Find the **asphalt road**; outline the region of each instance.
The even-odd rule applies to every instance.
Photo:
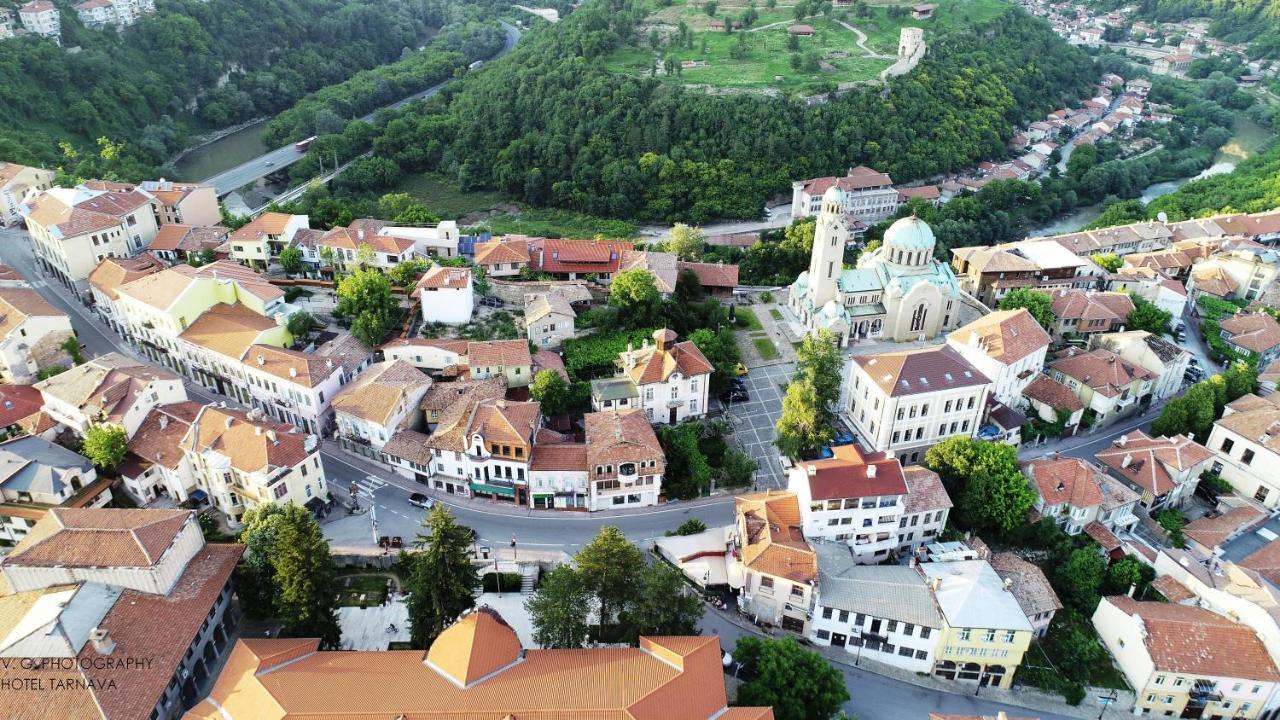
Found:
[[[215,186],[218,195],[222,196],[292,164],[302,158],[306,153],[300,152],[290,143],[224,172],[201,181]],[[513,49],[520,36],[520,30],[500,20],[506,35],[504,46],[491,60],[500,57]],[[448,80],[420,92],[379,109],[395,109],[409,102],[435,94],[452,80]],[[365,121],[372,120],[378,109],[361,117]]]

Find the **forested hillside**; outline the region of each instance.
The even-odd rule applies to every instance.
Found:
[[[1275,0],[1139,0],[1134,17],[1162,22],[1174,22],[1197,17],[1211,18],[1210,34],[1228,42],[1249,43],[1252,57],[1280,57],[1280,3]],[[1133,5],[1129,0],[1107,0],[1098,4],[1103,7],[1121,7]]]
[[[793,178],[843,172],[850,164],[867,163],[906,181],[972,165],[978,160],[1001,155],[1014,126],[1081,96],[1097,80],[1089,57],[1059,39],[1047,25],[1015,9],[978,27],[933,40],[925,61],[911,74],[892,80],[885,94],[877,88],[855,91],[812,109],[792,100],[751,95],[714,96],[649,79],[609,74],[600,60],[622,44],[634,42],[635,24],[645,9],[631,0],[590,0],[561,23],[529,35],[514,52],[451,88],[446,97],[406,112],[385,125],[374,145],[375,154],[395,161],[403,171],[441,170],[455,177],[464,188],[494,188],[534,205],[551,205],[614,217],[703,222],[718,217],[756,216],[767,197],[786,189]]]
[[[66,140],[81,148],[92,147],[99,136],[122,142],[137,166],[160,163],[194,131],[218,128],[282,111],[309,92],[345,80],[357,72],[399,59],[406,50],[419,47],[436,27],[467,18],[482,7],[474,3],[466,9],[453,0],[161,0],[156,17],[145,18],[122,33],[89,30],[80,24],[70,2],[61,2],[64,46],[81,48],[75,53],[44,40],[21,38],[0,42],[0,158],[22,162],[58,163],[63,157],[58,142]]]

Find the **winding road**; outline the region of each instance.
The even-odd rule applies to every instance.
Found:
[[[220,197],[294,163],[306,155],[306,151],[300,152],[290,143],[228,170],[200,181],[201,183],[213,185]],[[454,80],[451,78],[412,95],[380,108],[361,117],[361,120],[369,121],[381,110],[398,108],[410,102],[436,94],[445,86]],[[503,48],[489,60],[503,56],[514,49],[521,35],[520,30],[504,21],[499,21],[506,35]]]

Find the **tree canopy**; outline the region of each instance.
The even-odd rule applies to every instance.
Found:
[[[245,526],[241,539],[247,545],[245,563],[254,589],[251,596],[255,603],[271,602],[271,608],[255,607],[257,613],[278,618],[282,624],[282,634],[287,637],[318,637],[325,649],[339,648],[341,632],[337,619],[338,587],[336,569],[329,551],[329,544],[309,510],[292,503],[280,506],[269,503],[245,513]]]
[[[104,423],[100,423],[92,426],[86,431],[82,449],[84,455],[94,463],[101,470],[111,472],[115,470],[123,460],[128,448],[128,438],[123,428],[117,425]]]
[[[1007,293],[998,303],[998,310],[1013,310],[1021,308],[1025,308],[1046,331],[1052,334],[1056,317],[1052,310],[1052,299],[1045,293],[1025,288],[1017,288]]]
[[[1125,325],[1127,330],[1144,330],[1158,336],[1162,336],[1171,332],[1172,313],[1162,309],[1139,295],[1129,295],[1136,307],[1127,316]]]
[[[732,654],[743,666],[743,674],[749,678],[738,690],[737,704],[747,706],[771,706],[776,720],[829,720],[849,697],[843,674],[819,654],[803,647],[792,638],[764,639],[751,635],[744,635],[739,638]]]
[[[409,622],[413,647],[425,648],[462,613],[474,606],[474,594],[480,586],[479,574],[471,560],[472,531],[457,523],[451,512],[442,504],[437,503],[421,520],[422,529],[414,541],[415,551],[408,554],[409,577],[407,582]]]
[[[398,304],[391,292],[391,286],[387,276],[377,270],[361,269],[348,275],[340,280],[337,287],[338,302],[335,311],[336,315],[351,319],[353,335],[368,347],[377,347],[391,328]]]
[[[991,531],[1006,537],[1026,521],[1026,515],[1033,505],[1035,497],[1019,467],[1016,448],[1010,445],[984,441],[956,434],[929,448],[926,453],[925,464],[939,474],[956,504],[958,519],[971,529],[982,532]]]

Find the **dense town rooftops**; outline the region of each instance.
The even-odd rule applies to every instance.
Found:
[[[105,513],[97,509],[53,508],[4,559],[4,565],[60,566],[67,567],[153,567],[175,540],[193,513],[188,510],[121,510]]]
[[[197,453],[213,452],[227,458],[232,468],[244,473],[271,473],[280,468],[293,467],[305,460],[312,450],[308,446],[307,436],[293,427],[262,416],[257,412],[248,412],[210,405],[202,409],[183,440],[183,449]]]
[[[169,266],[149,254],[144,254],[131,258],[105,258],[89,275],[90,284],[113,300],[118,297],[117,290],[122,286],[148,275],[159,273]]]
[[[53,376],[34,385],[42,394],[56,399],[78,409],[87,417],[103,417],[112,421],[123,417],[138,399],[141,392],[153,382],[162,381],[180,382],[181,378],[169,371],[140,363],[117,353],[109,353]]]
[[[1082,410],[1084,406],[1082,401],[1070,388],[1058,381],[1044,375],[1039,375],[1024,389],[1023,394],[1025,398],[1043,403],[1053,408],[1071,412]]]
[[[1212,452],[1190,438],[1182,435],[1171,437],[1150,437],[1138,429],[1113,440],[1111,447],[1098,451],[1096,455],[1097,460],[1110,468],[1115,475],[1132,481],[1158,498],[1174,488],[1174,480],[1170,473],[1169,468],[1181,473],[1213,458]]]
[[[429,376],[403,360],[389,360],[369,367],[339,393],[332,401],[332,407],[336,410],[376,424],[385,426],[408,397],[419,391],[424,391],[431,386],[432,382]]]
[[[186,401],[157,407],[151,410],[129,442],[128,451],[143,461],[172,469],[177,468],[184,456],[182,442],[203,405],[192,401]]]
[[[715,369],[694,343],[687,341],[677,342],[674,330],[655,330],[654,337],[655,343],[638,349],[631,349],[621,354],[619,360],[624,374],[639,386],[665,381],[672,375],[678,372],[687,378],[710,373]]]
[[[952,343],[979,347],[990,357],[1006,365],[1011,365],[1042,348],[1047,348],[1051,340],[1049,335],[1026,309],[1020,308],[1015,310],[993,312],[975,320],[949,334],[948,338]]]
[[[1134,382],[1151,379],[1155,377],[1151,372],[1105,349],[1097,349],[1087,352],[1069,352],[1048,364],[1050,368],[1091,388],[1096,392],[1106,397],[1118,397]]]
[[[1263,353],[1280,345],[1280,325],[1271,315],[1261,312],[1254,313],[1238,313],[1221,321],[1220,326],[1232,344],[1255,353]]]

